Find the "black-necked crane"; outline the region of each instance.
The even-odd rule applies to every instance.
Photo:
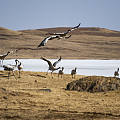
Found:
[[[70,29],[70,32],[74,30],[79,28],[81,24],[80,22],[78,25]]]
[[[119,78],[119,69],[118,67],[117,71],[114,72],[114,77],[118,76]]]
[[[64,68],[63,66],[61,70],[59,70],[58,75],[58,79],[61,74],[61,79],[63,77],[64,71],[63,73]]]
[[[1,66],[3,67],[5,71],[8,71],[8,80],[10,76],[10,72],[12,72],[14,77],[15,77],[16,80],[16,78],[14,72],[15,67],[17,67],[17,61],[15,59],[16,64],[14,65],[9,65],[11,64]]]
[[[19,71],[19,78],[21,77],[20,74],[21,76],[21,71],[23,68],[23,67],[22,63],[18,60],[17,61],[17,67]]]
[[[77,68],[73,69],[71,72],[72,78],[75,78],[75,76],[77,72],[76,73]]]
[[[49,69],[51,71],[51,75],[53,79],[52,73],[56,70],[60,69],[60,67],[56,68],[56,65],[59,64],[57,63],[61,61],[61,55],[60,57],[57,61],[52,64],[51,61],[50,61],[43,57],[41,57],[41,59],[47,62],[49,66],[49,68],[47,72],[48,73]]]
[[[38,46],[38,48],[42,46],[45,46],[47,44],[48,40],[52,40],[56,38],[60,39],[64,38],[67,39],[71,37],[71,35],[67,36],[66,35],[72,31],[79,28],[79,27],[81,23],[80,24],[70,29],[65,32],[61,33],[48,33],[53,36],[49,36],[43,39],[42,41]]]
[[[70,35],[71,36],[66,36],[67,34],[74,30],[79,28],[81,24],[81,23],[76,26],[72,28],[67,30],[66,32],[58,33],[48,33],[51,35],[58,35],[60,37],[58,39],[66,38],[64,39],[69,38],[72,36]]]
[[[38,45],[38,48],[42,46],[45,46],[47,44],[48,40],[52,40],[56,38],[60,38],[59,37],[58,35],[53,35],[55,36],[50,36],[43,39],[41,43]]]
[[[8,52],[2,55],[0,55],[0,63],[4,64],[3,63],[3,59],[4,60],[6,56],[9,56],[7,55],[11,52],[9,50]]]

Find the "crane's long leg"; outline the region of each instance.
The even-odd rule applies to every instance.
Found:
[[[17,80],[13,71],[12,71],[14,78]]]
[[[73,75],[71,75],[72,77],[73,79]]]
[[[74,80],[75,78],[75,73],[73,76]]]
[[[53,73],[52,75],[53,71],[52,70],[51,75],[53,79]]]
[[[48,73],[49,69],[48,68],[46,75],[48,75]]]
[[[19,79],[20,77],[20,69],[19,71]]]
[[[10,72],[9,70],[8,75],[8,79],[9,81]]]

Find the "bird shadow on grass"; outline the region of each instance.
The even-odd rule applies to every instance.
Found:
[[[8,77],[8,75],[2,74],[0,74],[0,77]]]
[[[8,78],[8,75],[6,74],[0,74],[0,78]],[[11,74],[10,76],[15,76]]]

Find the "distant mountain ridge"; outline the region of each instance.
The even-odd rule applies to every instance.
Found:
[[[74,31],[73,30],[71,34],[73,35],[84,34],[92,35],[107,36],[114,36],[112,37],[116,36],[120,36],[120,32],[119,31],[111,30],[104,28],[90,27],[80,27],[80,28]],[[21,32],[30,33],[36,33],[34,32],[38,33],[42,33],[40,32],[47,34],[47,33],[51,33],[58,32],[56,33],[63,32],[64,32],[68,30],[69,29],[71,28],[69,27],[57,27],[55,28],[48,28],[42,29],[28,30],[21,30]]]
[[[0,35],[18,35],[26,33],[28,34],[37,35],[42,35],[40,36],[45,35],[49,35],[49,33],[53,33],[58,32],[58,33],[60,32],[64,32],[68,30],[69,29],[71,28],[69,27],[60,27],[52,28],[36,29],[20,30],[16,31],[1,27],[0,28]],[[77,35],[81,34],[92,35],[104,36],[108,36],[115,37],[120,36],[120,31],[110,30],[105,28],[91,27],[80,27],[80,28],[76,30],[71,32],[72,35]]]

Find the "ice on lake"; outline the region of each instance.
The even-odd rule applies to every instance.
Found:
[[[57,65],[57,67],[64,67],[65,69],[64,68],[64,73],[69,74],[70,74],[72,69],[77,68],[77,74],[82,75],[89,75],[110,76],[114,76],[114,71],[117,70],[118,67],[120,67],[120,60],[79,60],[75,59],[77,60],[66,59],[62,59]],[[31,71],[46,72],[48,70],[48,66],[47,62],[44,61],[40,59],[19,59],[19,61],[21,61],[24,66],[23,70],[26,71]],[[15,64],[15,59],[10,59],[8,60],[4,60],[4,64]],[[56,59],[48,59],[52,62],[56,61]],[[3,70],[2,66],[1,68],[0,66],[0,70]],[[57,70],[56,73],[58,72]]]

